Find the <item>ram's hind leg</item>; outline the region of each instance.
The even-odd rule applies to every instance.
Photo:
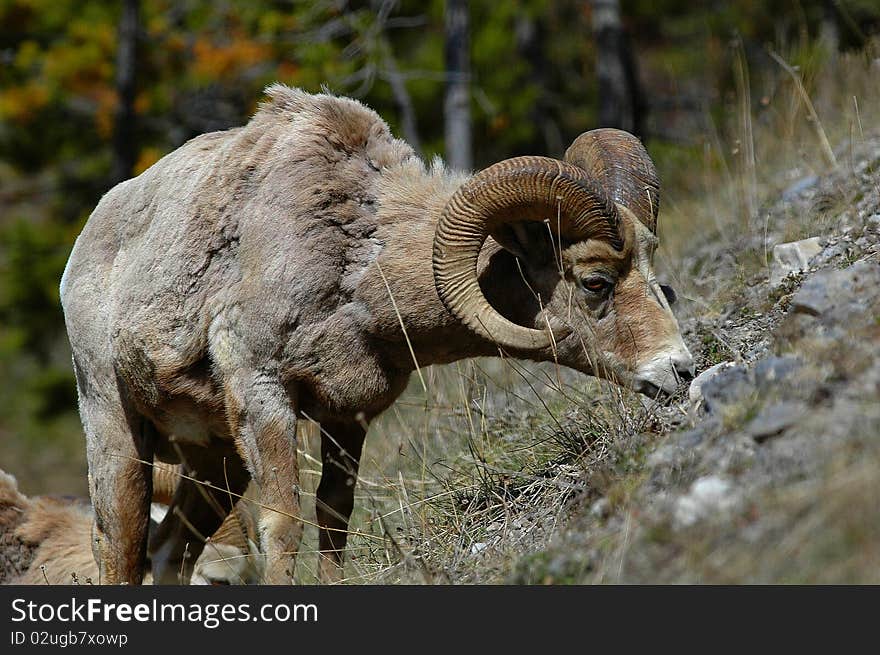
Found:
[[[360,424],[353,424],[324,422],[321,426],[322,473],[316,496],[316,515],[319,526],[320,574],[321,581],[326,583],[337,582],[342,579],[344,558],[349,520],[354,506],[354,495],[360,458],[366,432]]]
[[[296,416],[293,401],[279,380],[264,372],[248,372],[240,369],[226,380],[226,410],[239,452],[260,489],[260,512],[258,522],[261,546],[266,561],[263,582],[267,584],[290,584],[293,580],[297,552],[301,540],[303,527],[301,517],[296,431]]]
[[[168,511],[150,542],[150,551],[154,584],[188,584],[196,561],[206,546],[206,539],[215,533],[247,486],[249,477],[243,463],[234,448],[220,443],[212,443],[209,448],[189,448],[182,451],[184,462],[181,472],[184,476],[178,482]]]
[[[78,373],[81,417],[86,434],[90,494],[95,513],[93,550],[99,567],[99,582],[103,584],[140,584],[144,573],[150,503],[152,490],[151,464],[152,460],[152,435],[147,422],[125,403],[115,382],[98,386],[93,380],[86,387]]]

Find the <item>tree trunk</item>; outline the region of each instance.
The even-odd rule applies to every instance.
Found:
[[[819,32],[819,42],[825,47],[827,56],[830,62],[836,60],[840,46],[840,31],[838,25],[837,14],[837,10],[835,6],[835,0],[824,0],[823,5],[823,15],[820,23]]]
[[[399,113],[401,120],[401,127],[404,138],[417,153],[421,154],[422,150],[418,129],[416,112],[402,75],[393,56],[389,55],[385,61],[386,78],[391,88],[394,99],[394,103]]]
[[[599,103],[598,120],[600,127],[617,127],[642,137],[642,127],[645,109],[639,85],[636,63],[622,25],[619,0],[592,0],[592,25],[597,51],[597,70]]]
[[[135,141],[135,113],[134,109],[137,45],[139,26],[139,0],[124,0],[119,25],[116,70],[116,88],[118,100],[113,141],[113,182],[117,183],[130,177],[133,173],[137,152]]]
[[[469,35],[468,0],[447,0],[445,20],[445,48],[447,81],[444,105],[446,158],[450,167],[456,170],[468,170],[472,169],[470,98],[469,86],[470,82]]]
[[[546,42],[546,30],[539,20],[525,14],[517,19],[514,32],[517,52],[529,65],[528,82],[540,90],[528,113],[528,119],[543,138],[543,145],[535,142],[533,150],[560,157],[566,147],[558,121],[559,111],[559,95],[552,90],[547,71],[551,64],[548,60],[545,52]]]

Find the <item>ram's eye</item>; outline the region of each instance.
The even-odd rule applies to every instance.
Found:
[[[586,292],[594,296],[604,296],[608,294],[613,286],[612,282],[603,277],[595,276],[589,276],[591,277],[581,278],[579,281],[581,288]]]

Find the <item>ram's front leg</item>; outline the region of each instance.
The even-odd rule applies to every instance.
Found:
[[[293,579],[297,550],[301,540],[303,526],[301,518],[296,440],[296,418],[295,399],[290,397],[279,380],[270,374],[262,373],[243,374],[239,371],[227,385],[227,412],[238,449],[260,490],[259,528],[261,547],[266,560],[263,582],[267,584],[290,584]]]

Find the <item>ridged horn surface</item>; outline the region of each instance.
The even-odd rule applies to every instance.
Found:
[[[436,228],[433,251],[434,280],[439,296],[447,308],[475,332],[505,348],[528,351],[548,348],[555,338],[565,336],[560,332],[552,337],[548,330],[535,329],[515,324],[496,311],[487,301],[480,288],[477,276],[477,262],[481,248],[489,235],[510,222],[525,221],[546,221],[556,236],[572,241],[591,239],[605,240],[619,250],[624,246],[616,207],[598,182],[583,169],[571,164],[545,157],[526,156],[508,159],[488,167],[471,178],[458,189],[446,205]]]
[[[650,157],[639,139],[628,132],[611,128],[601,128],[581,134],[567,150],[564,157],[565,161],[584,169],[601,184],[612,200],[628,208],[651,232],[656,234],[660,195],[660,184],[656,169]]]
[[[178,484],[182,479],[179,473],[179,467],[162,464],[154,464],[152,471],[153,487],[153,501],[167,505],[171,504],[174,493]]]

